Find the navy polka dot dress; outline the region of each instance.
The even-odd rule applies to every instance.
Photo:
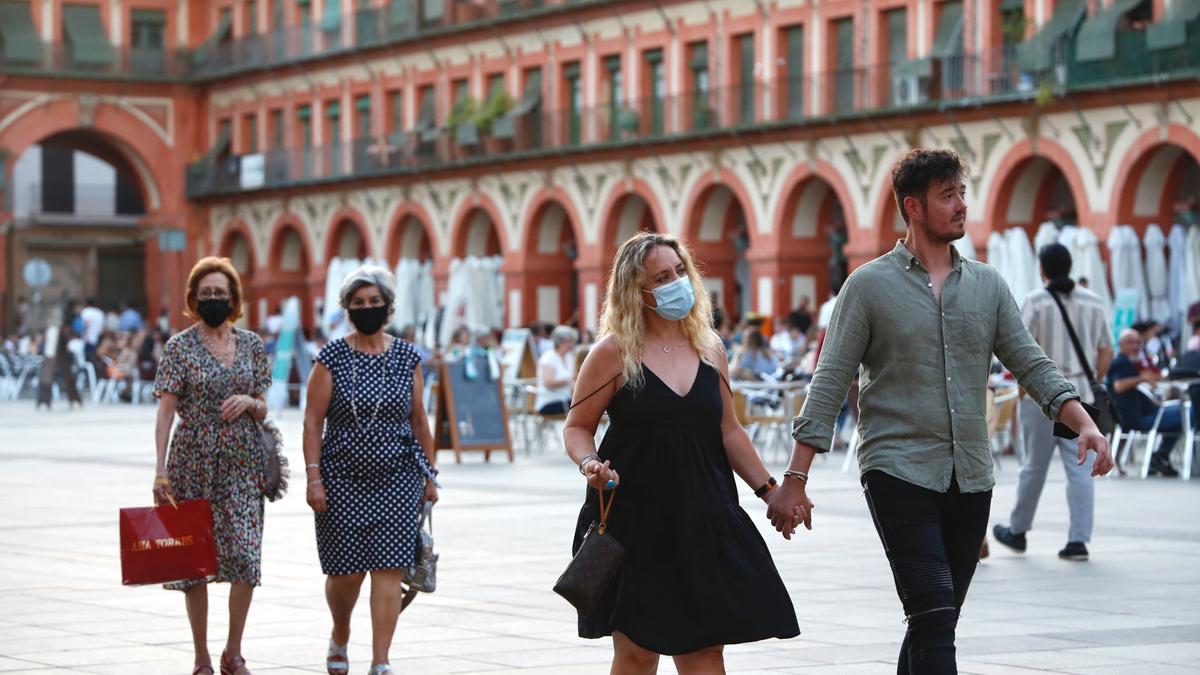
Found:
[[[425,480],[432,477],[431,467],[411,428],[413,373],[420,360],[414,348],[398,339],[383,354],[371,355],[354,350],[343,338],[328,343],[316,358],[332,374],[333,390],[326,417],[319,467],[327,498],[328,511],[315,514],[318,551],[323,572],[328,575],[346,575],[378,569],[395,569],[413,566]]]

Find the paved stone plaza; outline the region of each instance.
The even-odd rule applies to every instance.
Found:
[[[31,402],[0,405],[0,672],[190,673],[190,640],[181,595],[152,588],[121,588],[117,536],[117,508],[148,504],[153,471],[153,407],[120,406],[34,414]],[[1165,674],[1200,672],[1200,481],[1115,479],[1099,485],[1096,534],[1090,563],[1066,563],[1055,558],[1067,530],[1062,470],[1054,468],[1025,557],[997,549],[979,568],[959,631],[958,650],[962,672],[997,674],[1036,672]],[[421,597],[402,617],[392,657],[397,673],[607,673],[610,644],[576,638],[573,610],[549,589],[568,559],[570,534],[582,494],[582,480],[558,448],[485,465],[475,456],[457,467],[443,456],[443,495],[435,520],[441,558],[438,593]],[[840,472],[840,456],[816,464],[812,482],[816,530],[787,543],[770,530],[761,505],[745,490],[742,501],[763,531],[794,600],[803,634],[800,638],[728,648],[728,670],[739,673],[891,673],[904,626],[892,583],[854,477]],[[253,672],[324,672],[323,657],[329,626],[309,509],[297,484],[283,502],[267,505],[263,582],[251,613],[244,652]],[[352,673],[364,672],[369,662],[369,617],[365,600],[359,603],[351,649]],[[1016,460],[1006,458],[992,512],[1004,523],[1014,494]],[[299,413],[292,411],[281,419],[294,468],[301,464]],[[212,600],[211,648],[219,654],[224,630],[224,586]],[[675,672],[667,658],[659,672]]]

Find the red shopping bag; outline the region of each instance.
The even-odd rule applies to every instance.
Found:
[[[128,585],[157,584],[216,576],[218,568],[213,531],[213,519],[210,501],[206,499],[181,501],[175,505],[167,504],[157,507],[128,508],[120,509],[119,521],[122,573],[122,584]]]

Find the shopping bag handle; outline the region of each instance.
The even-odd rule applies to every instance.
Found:
[[[422,529],[428,521],[430,535],[432,536],[433,532],[432,517],[432,511],[434,503],[430,500],[424,502],[422,513],[418,525],[418,529]]]
[[[163,485],[168,488],[166,495],[167,499],[172,506],[177,510],[178,506],[169,489],[170,481],[164,477],[160,476],[155,479],[155,486]],[[159,507],[159,504],[155,505]]]

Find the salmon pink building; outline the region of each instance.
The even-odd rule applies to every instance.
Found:
[[[594,328],[610,260],[619,242],[641,229],[684,236],[705,268],[710,289],[729,313],[784,314],[806,296],[820,303],[843,256],[851,269],[891,248],[903,228],[888,186],[891,164],[913,147],[951,147],[970,164],[968,233],[983,259],[989,234],[1017,226],[1033,232],[1044,221],[1080,224],[1104,240],[1113,226],[1191,222],[1200,206],[1200,2],[1182,0],[0,0],[0,187],[0,316],[11,327],[17,298],[31,295],[21,272],[29,258],[47,259],[55,272],[45,295],[135,300],[179,318],[185,269],[201,255],[229,255],[244,275],[255,328],[281,299],[300,296],[305,324],[312,325],[332,257],[430,260],[441,288],[454,258],[501,256],[506,324],[564,320],[577,313],[583,326]],[[100,217],[78,208],[82,186],[70,184],[80,151],[113,167],[113,206]],[[32,148],[40,148],[40,174],[19,186],[17,166]]]

